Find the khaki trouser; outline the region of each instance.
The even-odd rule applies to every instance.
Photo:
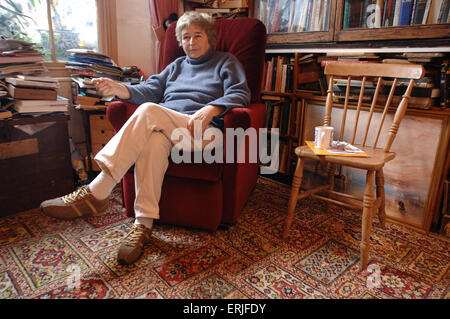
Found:
[[[205,141],[200,145],[194,145],[192,137],[184,134],[182,140],[171,140],[172,133],[176,128],[187,128],[189,116],[152,103],[144,103],[139,107],[114,136],[94,158],[102,170],[107,173],[118,183],[133,164],[135,164],[134,172],[136,197],[134,207],[136,217],[159,218],[159,202],[164,176],[169,164],[169,157],[172,147],[176,144],[185,146],[187,141],[191,141],[190,149],[196,150],[215,147],[220,143]],[[215,130],[220,131],[219,129],[210,127]]]

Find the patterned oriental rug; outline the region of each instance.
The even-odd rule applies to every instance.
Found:
[[[308,298],[381,298],[450,299],[450,239],[435,234],[423,235],[401,226],[390,223],[382,230],[374,220],[369,270],[359,271],[360,213],[333,205],[313,199],[302,200],[297,204],[296,216],[288,242],[280,239],[289,193],[289,186],[261,177],[235,226],[213,233],[161,224],[155,224],[151,242],[138,261],[132,266],[119,266],[115,259],[120,240],[127,234],[134,220],[127,217],[121,203],[120,189],[115,189],[106,214],[100,217],[63,221],[46,217],[38,209],[0,218],[0,298],[161,298],[184,299],[211,298],[271,298],[303,299]]]

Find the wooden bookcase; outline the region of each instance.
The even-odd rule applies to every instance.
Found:
[[[286,113],[295,116],[299,113],[300,119],[287,121],[296,134],[280,134],[280,141],[288,152],[284,156],[280,148],[280,156],[285,162],[280,166],[283,170],[276,174],[288,182],[296,165],[295,146],[304,144],[305,140],[312,138],[314,126],[322,124],[315,121],[321,118],[326,97],[320,89],[313,93],[298,89],[299,58],[312,54],[316,57],[324,56],[328,53],[339,54],[363,53],[381,55],[400,55],[407,52],[444,54],[443,59],[450,59],[450,23],[433,23],[402,26],[390,26],[375,28],[351,27],[343,27],[343,22],[346,0],[329,0],[328,28],[316,31],[288,32],[275,32],[269,27],[266,55],[266,61],[281,55],[292,60],[295,68],[294,86],[291,92],[282,92],[268,89],[263,85],[262,96],[265,103],[272,97],[275,104],[278,99],[287,101],[278,105],[290,108]],[[387,187],[397,187],[396,182],[404,183],[395,194],[391,196],[391,205],[388,209],[388,219],[423,232],[438,229],[440,218],[440,210],[444,189],[444,183],[448,175],[449,168],[450,112],[448,108],[433,107],[424,109],[410,107],[407,112],[407,119],[404,131],[400,130],[399,139],[407,144],[408,134],[414,134],[414,127],[427,126],[429,136],[423,136],[421,142],[431,141],[433,145],[431,155],[423,158],[423,162],[417,164],[416,169],[428,172],[421,175],[423,185],[427,185],[422,189],[407,189],[408,181],[395,180],[394,175],[403,175],[398,172],[392,175],[392,180],[386,183]],[[305,179],[308,183],[314,183],[314,176],[320,175],[320,168],[310,166],[309,170],[310,176]],[[270,0],[263,0],[254,2],[255,10],[253,17],[260,18],[259,11],[261,4],[276,3]],[[399,147],[397,158],[408,161],[409,156],[413,157],[418,155],[409,155],[407,150]],[[414,197],[414,190],[421,194],[416,196],[418,203],[413,205],[405,201],[402,196]],[[336,179],[342,182],[342,187],[346,185],[345,172]],[[301,125],[300,129],[295,130],[295,125]],[[393,170],[400,169],[401,165]],[[401,210],[406,206],[406,210]]]
[[[322,46],[326,41],[330,44],[358,41],[368,42],[368,40],[373,41],[385,40],[386,41],[416,39],[442,39],[442,43],[448,42],[450,35],[450,23],[435,23],[432,13],[434,9],[434,15],[439,14],[440,5],[445,1],[441,0],[428,1],[434,6],[430,10],[429,16],[431,19],[425,24],[417,24],[401,26],[383,26],[371,28],[359,26],[343,29],[343,21],[346,5],[351,0],[321,0],[319,1],[312,1],[322,7],[319,12],[324,18],[328,19],[327,28],[316,31],[288,32],[272,32],[277,30],[270,27],[268,31],[268,45],[273,46],[280,45],[286,47],[311,43]],[[293,8],[299,10],[295,3],[299,3],[300,9],[305,10],[304,7],[308,2],[308,0],[285,1],[285,2],[270,0],[255,0],[253,5],[255,10],[253,16],[262,20],[266,25],[273,22],[273,17],[269,14],[284,11],[291,11]],[[372,2],[376,4],[381,4],[381,13],[383,16],[383,6],[388,4],[390,0],[384,0],[380,1],[373,0]],[[368,1],[355,1],[363,6]],[[287,6],[280,7],[284,2]],[[268,6],[269,10],[263,10]],[[265,15],[262,12],[270,12]],[[300,4],[303,3],[303,9]]]

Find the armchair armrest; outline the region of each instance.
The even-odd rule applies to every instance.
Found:
[[[224,128],[231,128],[242,127],[244,130],[250,127],[259,128],[263,125],[265,110],[265,105],[260,103],[258,104],[252,104],[247,108],[235,108],[230,110],[224,117]],[[114,101],[107,107],[106,114],[107,118],[111,123],[114,129],[117,131],[122,127],[127,120],[134,112],[137,109],[138,105],[120,101]]]
[[[114,101],[107,107],[106,114],[107,119],[110,121],[113,127],[116,132],[120,130],[120,129],[125,123],[128,119],[135,111],[138,107],[138,105],[125,102],[121,101]]]

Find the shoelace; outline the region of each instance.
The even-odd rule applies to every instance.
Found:
[[[89,194],[86,187],[84,185],[73,192],[69,194],[62,197],[62,201],[66,204],[71,204],[76,201],[83,198],[85,196]]]
[[[145,237],[145,229],[146,228],[142,227],[133,226],[133,228],[132,230],[125,239],[125,243],[128,245],[132,246],[136,246],[142,239],[141,239],[144,235]]]

